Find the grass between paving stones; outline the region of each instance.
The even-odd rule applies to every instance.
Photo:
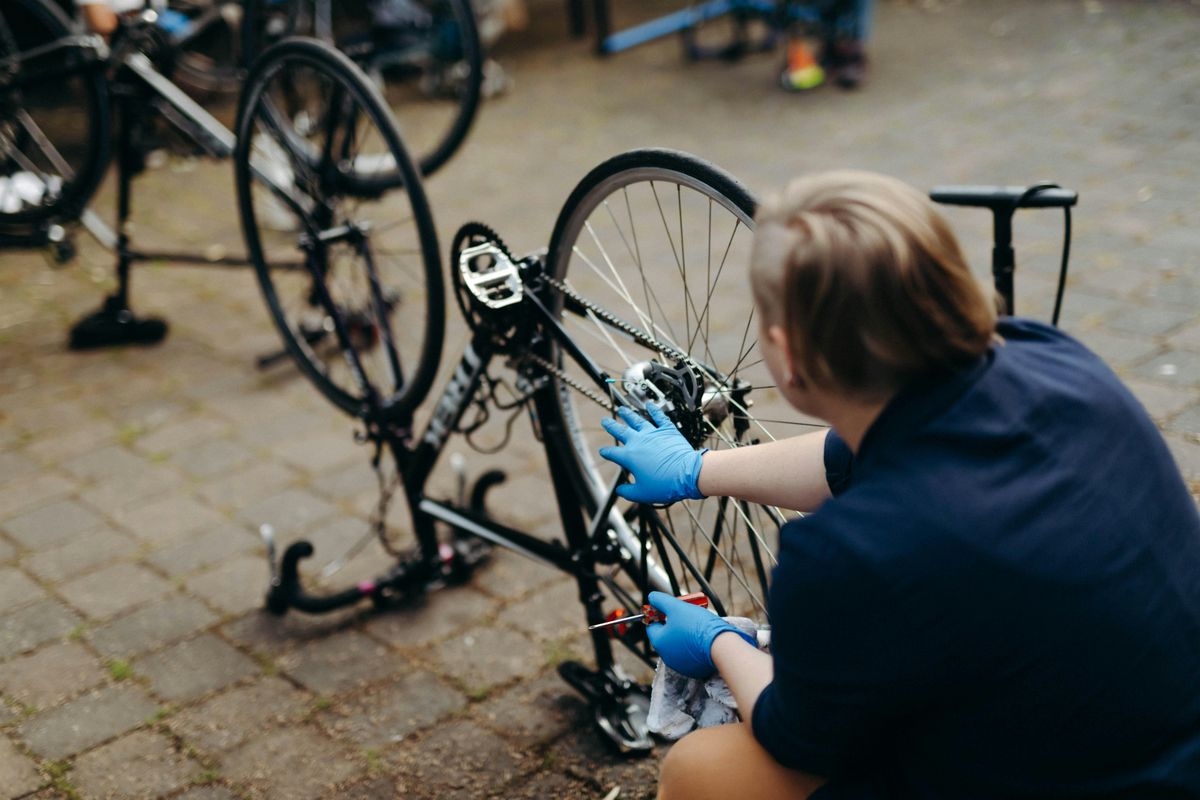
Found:
[[[68,776],[74,765],[64,761],[49,761],[42,764],[41,769],[50,782],[50,787],[62,797],[68,800],[81,800],[81,796],[70,781]]]
[[[269,677],[278,675],[280,671],[278,664],[269,656],[265,654],[257,652],[253,652],[249,655],[255,660],[259,667],[262,675]]]
[[[107,662],[107,668],[110,675],[115,681],[123,681],[131,677],[133,673],[131,664],[127,661],[122,659],[112,659]]]
[[[384,764],[381,753],[375,749],[366,749],[363,753],[366,763],[368,776],[376,776],[380,774],[384,771]]]

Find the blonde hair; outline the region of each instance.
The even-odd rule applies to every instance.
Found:
[[[815,386],[877,397],[899,388],[913,376],[937,368],[970,361],[986,351],[995,333],[996,313],[968,267],[950,227],[927,196],[898,180],[869,172],[835,171],[797,179],[779,195],[762,204],[757,215],[757,231],[750,266],[755,301],[766,324],[780,324],[786,331],[794,366]]]

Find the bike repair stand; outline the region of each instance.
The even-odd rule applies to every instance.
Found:
[[[130,266],[138,255],[131,250],[127,226],[130,213],[132,180],[144,167],[145,153],[134,141],[134,128],[146,119],[134,110],[144,99],[131,86],[114,81],[113,92],[117,114],[117,170],[118,176],[117,209],[117,290],[106,298],[101,308],[78,321],[70,330],[69,347],[73,350],[94,349],[127,344],[151,345],[162,341],[169,329],[163,319],[135,315],[129,305]]]

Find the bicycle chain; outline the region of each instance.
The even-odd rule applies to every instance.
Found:
[[[550,361],[532,353],[527,353],[522,357],[521,362],[532,362],[544,370],[602,407],[611,414],[616,414],[616,407],[590,388],[577,381],[560,368],[553,365]]]
[[[615,316],[610,312],[578,294],[562,281],[546,274],[544,279],[550,286],[586,309],[611,326],[627,334],[640,344],[660,352],[674,359],[688,362],[692,361],[690,356],[672,346],[659,341],[640,329]]]

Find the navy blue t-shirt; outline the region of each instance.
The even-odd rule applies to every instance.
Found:
[[[968,368],[922,379],[895,396],[871,427],[854,458],[835,432],[826,439],[826,466],[834,496],[815,513],[784,526],[769,603],[776,674],[753,708],[753,730],[760,743],[785,766],[832,778],[814,798],[1200,798],[1200,517],[1165,443],[1144,410],[1100,359],[1058,330],[1027,320],[1004,320],[997,329],[1004,340]]]

